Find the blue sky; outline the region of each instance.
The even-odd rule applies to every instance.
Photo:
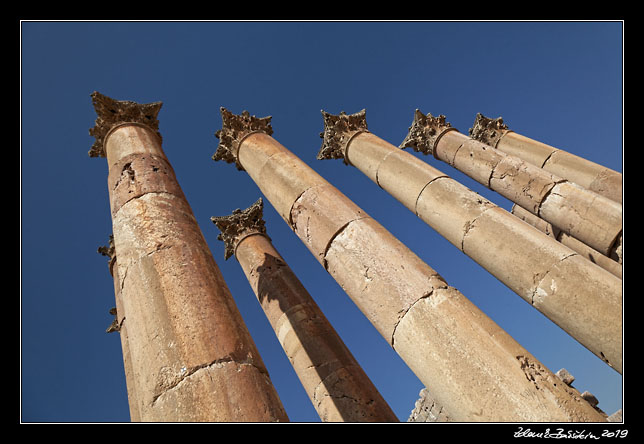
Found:
[[[112,233],[107,186],[107,162],[86,155],[94,140],[88,133],[96,117],[89,95],[95,90],[118,100],[164,103],[159,115],[163,147],[292,421],[320,421],[284,354],[235,258],[224,261],[224,247],[210,218],[250,206],[262,194],[247,174],[228,164],[210,160],[219,142],[213,135],[221,127],[220,106],[238,114],[245,110],[259,117],[272,116],[273,137],[326,178],[409,247],[554,372],[565,367],[576,377],[575,388],[592,392],[600,401],[599,407],[610,414],[623,406],[622,378],[354,168],[335,160],[316,161],[323,124],[321,111],[354,113],[366,107],[369,131],[397,146],[405,138],[416,108],[434,115],[442,114],[465,135],[479,112],[489,117],[503,116],[510,129],[622,172],[623,160],[623,22],[292,22],[288,21],[140,22],[71,22],[21,22],[21,421],[26,422],[113,422],[130,421],[119,336],[104,332],[111,322],[114,293],[106,258],[96,252]],[[274,244],[324,312],[398,417],[405,422],[423,386],[266,201],[263,216]],[[509,211],[511,203],[441,162],[413,153]]]

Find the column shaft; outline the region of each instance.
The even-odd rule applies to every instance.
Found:
[[[455,131],[449,131],[437,142],[433,153],[436,158],[447,163],[475,180],[550,223],[596,250],[607,256],[619,259],[615,250],[622,232],[622,208],[620,204],[552,174],[520,159],[505,153]]]
[[[621,204],[622,200],[622,174],[598,164],[573,154],[519,134],[507,128],[502,119],[490,119],[478,114],[473,127],[470,131],[473,137],[510,155],[518,157],[529,163],[570,181]]]
[[[148,124],[126,121],[112,125],[100,139],[109,167],[108,180],[115,250],[118,260],[116,264],[124,316],[127,320],[127,334],[133,377],[136,381],[136,401],[141,421],[212,421],[241,422],[284,421],[288,419],[252,340],[162,149],[160,137]],[[128,115],[139,104],[113,101],[100,95],[94,97],[98,112],[97,129],[114,113]],[[109,108],[105,114],[95,100]]]
[[[584,257],[621,279],[622,277],[622,266],[617,262],[600,253],[578,240],[535,215],[515,204],[512,208],[511,212],[517,217],[557,240],[557,241],[570,248]]]
[[[113,280],[115,295],[116,312],[114,321],[107,331],[110,332],[118,332],[120,337],[123,359],[130,417],[130,421],[137,422],[141,421],[136,386],[136,379],[134,376],[131,358],[128,338],[127,327],[125,320],[123,302],[121,295],[120,280],[116,263],[116,258],[112,239],[110,239],[110,247],[105,247],[99,248],[99,252],[110,257],[109,266],[109,270]]]
[[[448,240],[618,372],[622,370],[621,280],[593,264],[552,238],[521,221],[509,213],[413,155],[399,149],[371,133],[363,132],[353,137],[346,148],[347,161],[365,174]],[[456,132],[447,132],[444,137]]]
[[[262,215],[262,200],[243,212],[236,212],[229,216],[211,219],[223,231],[219,238],[226,242],[228,252],[233,251],[293,367],[322,421],[329,422],[398,422],[397,418],[305,288],[266,236]]]
[[[298,158],[268,135],[256,132],[243,138],[238,147],[238,162],[247,172],[288,223],[297,235],[425,385],[456,421],[604,421],[594,410],[556,381],[555,376],[455,289],[449,286],[436,272],[374,220]],[[282,196],[292,196],[291,203]]]

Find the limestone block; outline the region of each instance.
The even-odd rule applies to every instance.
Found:
[[[154,154],[147,154],[143,155],[137,153],[127,155],[114,163],[108,174],[108,188],[110,195],[111,211],[113,216],[124,203],[148,193],[166,193],[181,197],[185,197],[176,179],[173,169],[165,158]]]
[[[507,131],[496,144],[496,148],[512,156],[518,157],[535,166],[541,167],[544,163],[557,149],[553,147],[526,137],[515,132],[511,131]]]
[[[400,322],[395,333],[393,346],[426,386],[440,405],[444,406],[453,421],[510,422],[550,421],[605,421],[587,402],[574,393],[553,374],[530,355],[515,341],[454,288],[450,287],[436,290],[413,305]]]
[[[318,261],[324,265],[325,256],[328,246],[336,234],[346,225],[350,222],[368,216],[365,212],[332,185],[328,183],[322,185],[311,187],[301,194],[293,206],[291,214],[292,226],[296,234],[315,256]]]
[[[209,251],[191,212],[184,200],[169,194],[148,193],[123,205],[114,217],[113,224],[116,251],[119,256],[118,273],[121,278],[123,303],[127,318],[133,369],[141,388],[140,398],[142,419],[147,420],[146,411],[157,397],[170,388],[179,384],[189,372],[216,362],[244,362],[254,365],[262,374],[266,371],[223,279]]]
[[[462,136],[461,145],[457,151],[450,165],[482,184],[489,187],[493,172],[497,166],[505,156],[500,152],[485,144],[454,131],[451,133]],[[447,141],[444,137],[438,147],[441,147]],[[437,157],[441,160],[448,161],[441,157]],[[437,150],[437,155],[440,155],[441,151]],[[476,161],[472,160],[476,157]]]
[[[135,154],[146,155],[154,155],[166,158],[162,149],[160,137],[145,125],[134,123],[126,123],[114,127],[108,134],[105,139],[105,147],[108,166],[110,167],[119,160],[129,155]]]
[[[378,168],[383,159],[391,152],[391,145],[382,139],[368,132],[361,132],[350,139],[349,145],[346,151],[345,157],[349,164],[356,166],[373,181],[377,183],[377,178]]]
[[[537,167],[528,163],[517,157],[511,156],[503,156],[503,158],[496,167],[492,176],[489,181],[491,189],[519,205],[535,214],[538,212],[540,203],[560,179]]]
[[[416,213],[416,208],[418,197],[421,193],[427,184],[440,177],[446,177],[445,174],[412,155],[399,150],[389,152],[391,153],[383,160],[378,169],[377,176],[377,184],[386,190],[410,210]]]
[[[589,192],[585,189],[571,182],[561,182],[554,187],[541,204],[538,215],[544,219],[603,254],[610,255],[612,248],[622,229],[622,206],[608,198]]]
[[[288,419],[280,404],[275,404],[274,399],[278,396],[265,372],[250,363],[221,360],[193,369],[187,370],[180,382],[170,386],[153,401],[151,406],[146,408],[146,421],[167,421],[169,417],[178,422],[287,422]],[[196,410],[189,406],[200,406]],[[234,380],[234,384],[229,383]]]
[[[370,218],[364,218],[350,222],[334,239],[326,254],[327,270],[341,286],[386,340],[391,342],[394,329],[402,315],[419,299],[436,289],[447,285],[439,274],[426,264],[377,222]]]
[[[307,165],[289,152],[281,152],[273,155],[264,163],[258,175],[258,184],[264,195],[287,223],[292,226],[291,212],[294,202],[308,189],[317,185],[322,185],[326,183],[318,174]]]
[[[448,177],[442,177],[433,181],[424,188],[417,200],[416,213],[420,218],[432,227],[456,247],[462,250],[463,237],[468,230],[471,223],[485,211],[497,206],[483,197],[475,194],[462,184]]]

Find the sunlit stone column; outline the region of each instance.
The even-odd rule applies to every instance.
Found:
[[[113,236],[110,234],[109,244],[98,248],[99,253],[109,258],[109,271],[113,278],[115,294],[115,307],[110,310],[110,313],[114,315],[114,319],[112,323],[106,331],[109,333],[118,332],[120,337],[123,359],[128,400],[131,421],[136,422],[141,421],[136,392],[136,380],[133,374],[133,369],[131,360],[128,340],[127,327],[125,320],[123,304],[120,285],[121,281],[118,274],[118,267],[116,267],[116,257],[114,247]]]
[[[415,156],[398,148],[369,132],[364,110],[358,113],[334,115],[324,112],[324,141],[317,159],[340,158],[357,168],[403,204],[426,223],[582,344],[620,373],[622,366],[621,280],[593,264],[552,238],[521,221],[514,216]]]
[[[603,166],[573,154],[519,134],[511,130],[504,123],[502,118],[490,119],[478,113],[473,126],[469,131],[471,137],[511,155],[515,156],[558,176],[566,179],[621,204],[622,200],[622,174]]]
[[[210,218],[221,231],[218,239],[225,241],[225,258],[235,255],[293,367],[322,421],[327,422],[398,422],[397,418],[310,295],[274,247],[266,232],[263,216],[263,202],[260,198],[256,203],[244,211],[236,210],[229,216]]]
[[[550,236],[578,253],[592,262],[598,265],[621,279],[622,277],[622,266],[617,262],[600,253],[549,223],[514,203],[511,210],[512,214]]]
[[[133,379],[136,387],[136,407],[141,421],[220,421],[235,422],[288,421],[287,417],[266,370],[179,185],[161,146],[157,115],[162,103],[140,104],[128,101],[117,101],[93,92],[92,98],[98,117],[89,134],[97,138],[89,154],[93,157],[107,157],[109,171],[108,180],[119,291],[123,315],[127,321],[127,339]]]
[[[448,285],[437,273],[383,227],[296,156],[271,137],[270,117],[257,118],[245,112],[237,116],[222,108],[223,128],[215,134],[221,141],[212,159],[236,163],[238,169],[245,170],[283,218],[327,271],[342,287],[351,299],[456,421],[603,421],[601,417],[581,399],[559,384],[555,376],[456,289]]]
[[[409,147],[447,163],[475,180],[550,223],[599,252],[621,262],[622,216],[622,206],[618,203],[520,159],[460,133],[447,122],[444,116],[434,117],[429,114],[425,116],[417,109],[408,136],[400,147]]]

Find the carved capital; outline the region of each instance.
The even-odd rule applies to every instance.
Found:
[[[399,147],[403,149],[407,147],[412,147],[414,151],[421,152],[427,155],[433,155],[436,144],[442,135],[449,131],[457,131],[452,127],[450,123],[446,122],[446,118],[443,114],[435,117],[430,114],[424,115],[420,110],[416,109],[414,115],[414,119],[409,129],[409,133]]]
[[[244,138],[253,133],[262,132],[270,136],[273,132],[270,122],[272,117],[270,116],[259,118],[250,115],[248,111],[243,111],[241,115],[236,115],[221,106],[220,110],[222,118],[222,129],[218,130],[215,135],[219,140],[218,148],[211,158],[216,161],[223,160],[229,163],[235,163],[238,170],[242,171],[244,170],[239,162],[238,155],[239,147]]]
[[[324,131],[319,135],[323,139],[323,143],[317,155],[317,160],[328,159],[343,159],[344,163],[348,164],[346,157],[346,147],[353,136],[362,132],[368,132],[366,118],[366,110],[364,109],[356,113],[348,115],[343,111],[338,115],[333,115],[322,110],[321,112],[324,120]]]
[[[473,127],[469,129],[469,133],[470,137],[491,146],[496,147],[496,146],[503,135],[511,130],[503,122],[502,116],[495,119],[491,119],[484,116],[480,113],[477,114]]]
[[[235,253],[236,246],[242,238],[252,234],[259,234],[266,235],[265,222],[263,219],[263,201],[260,197],[255,203],[245,210],[237,209],[229,216],[211,217],[211,221],[219,228],[221,232],[216,239],[224,241],[225,249],[224,255],[226,260]]]
[[[157,116],[162,106],[162,102],[156,102],[145,104],[141,104],[130,101],[121,101],[110,98],[97,92],[93,92],[91,95],[94,108],[98,116],[95,122],[95,126],[88,131],[90,135],[95,137],[95,141],[88,153],[90,157],[106,157],[104,144],[104,140],[109,131],[116,125],[127,122],[134,122],[145,125],[156,132],[157,136],[161,139],[161,135],[158,130],[159,123]]]

